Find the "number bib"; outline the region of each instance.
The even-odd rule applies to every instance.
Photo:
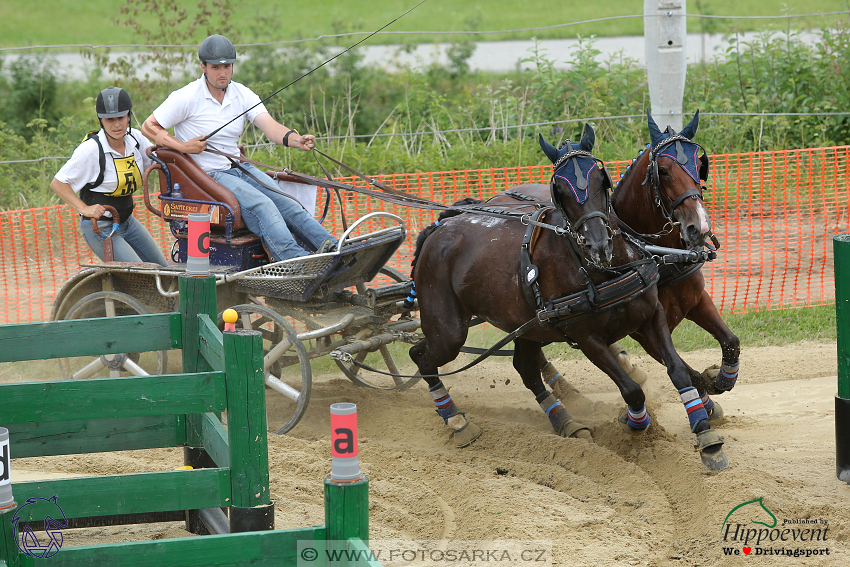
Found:
[[[116,188],[113,192],[105,194],[110,197],[120,197],[133,194],[138,188],[141,183],[141,173],[133,155],[127,157],[113,158],[117,175],[118,183]]]

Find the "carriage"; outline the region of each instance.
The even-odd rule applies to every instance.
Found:
[[[312,380],[310,360],[331,354],[344,375],[358,385],[381,389],[407,389],[417,379],[391,378],[358,367],[370,352],[378,352],[388,373],[399,374],[389,344],[398,341],[415,342],[419,323],[407,298],[412,284],[405,276],[385,265],[406,238],[407,231],[400,216],[376,211],[355,220],[340,237],[336,250],[281,262],[270,261],[259,238],[246,229],[235,197],[201,170],[190,157],[173,150],[155,146],[149,154],[154,162],[143,174],[144,201],[148,210],[168,223],[175,240],[171,252],[172,264],[165,268],[155,264],[111,262],[87,264],[60,289],[51,310],[51,320],[91,318],[178,311],[178,278],[187,272],[187,219],[190,212],[210,214],[209,258],[211,274],[215,277],[219,327],[223,327],[222,312],[229,307],[238,312],[237,326],[260,331],[263,335],[265,380],[270,429],[280,434],[291,430],[302,416],[309,402]],[[77,379],[104,376],[167,374],[169,351],[105,355],[92,359],[60,359],[60,366],[64,379]],[[161,190],[153,202],[148,181],[154,170],[158,173]],[[302,180],[268,170],[268,176],[299,184]]]

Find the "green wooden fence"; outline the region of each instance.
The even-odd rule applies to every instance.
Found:
[[[14,458],[184,446],[184,462],[193,469],[15,483],[11,484],[18,505],[0,511],[0,567],[151,565],[166,567],[217,565],[281,566],[298,564],[298,542],[308,542],[319,551],[342,540],[352,549],[364,549],[368,535],[368,479],[346,484],[325,480],[326,525],[290,530],[274,530],[274,504],[270,499],[262,339],[259,331],[218,331],[214,277],[180,277],[180,313],[145,315],[0,326],[0,362],[175,349],[182,349],[183,373],[174,375],[44,382],[0,385],[0,426],[8,428]],[[40,525],[44,518],[30,517],[20,502],[34,496],[49,498],[55,495],[71,526],[113,525],[183,519],[192,533],[231,532],[175,539],[62,548],[50,558],[35,558],[22,551],[12,519],[19,510],[20,521]],[[227,428],[220,421],[223,410],[227,410]],[[310,565],[325,565],[322,555]],[[358,564],[378,565],[363,558]]]

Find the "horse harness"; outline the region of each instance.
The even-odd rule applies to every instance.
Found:
[[[564,234],[564,239],[575,260],[581,267],[579,271],[585,282],[586,288],[574,294],[544,302],[539,287],[539,270],[532,262],[533,250],[539,238],[541,231],[539,219],[553,210],[552,206],[540,207],[531,217],[539,223],[528,224],[520,249],[520,265],[523,294],[530,306],[535,309],[537,323],[554,328],[560,332],[571,346],[576,347],[575,342],[564,333],[566,325],[618,306],[640,295],[658,282],[659,274],[657,265],[651,257],[645,257],[640,260],[621,266],[616,270],[607,270],[617,273],[617,277],[597,285],[593,283],[576,250],[576,242]]]

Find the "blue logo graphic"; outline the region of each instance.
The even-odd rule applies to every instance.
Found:
[[[15,529],[17,544],[21,552],[33,558],[50,558],[57,554],[63,543],[63,535],[60,529],[68,527],[68,522],[63,511],[57,502],[57,496],[48,499],[37,497],[28,499],[24,505],[19,507],[12,519],[12,523]],[[26,522],[38,518],[44,518],[44,528],[45,534],[40,541],[31,527],[26,524],[22,530],[18,530],[18,524],[22,519]]]

